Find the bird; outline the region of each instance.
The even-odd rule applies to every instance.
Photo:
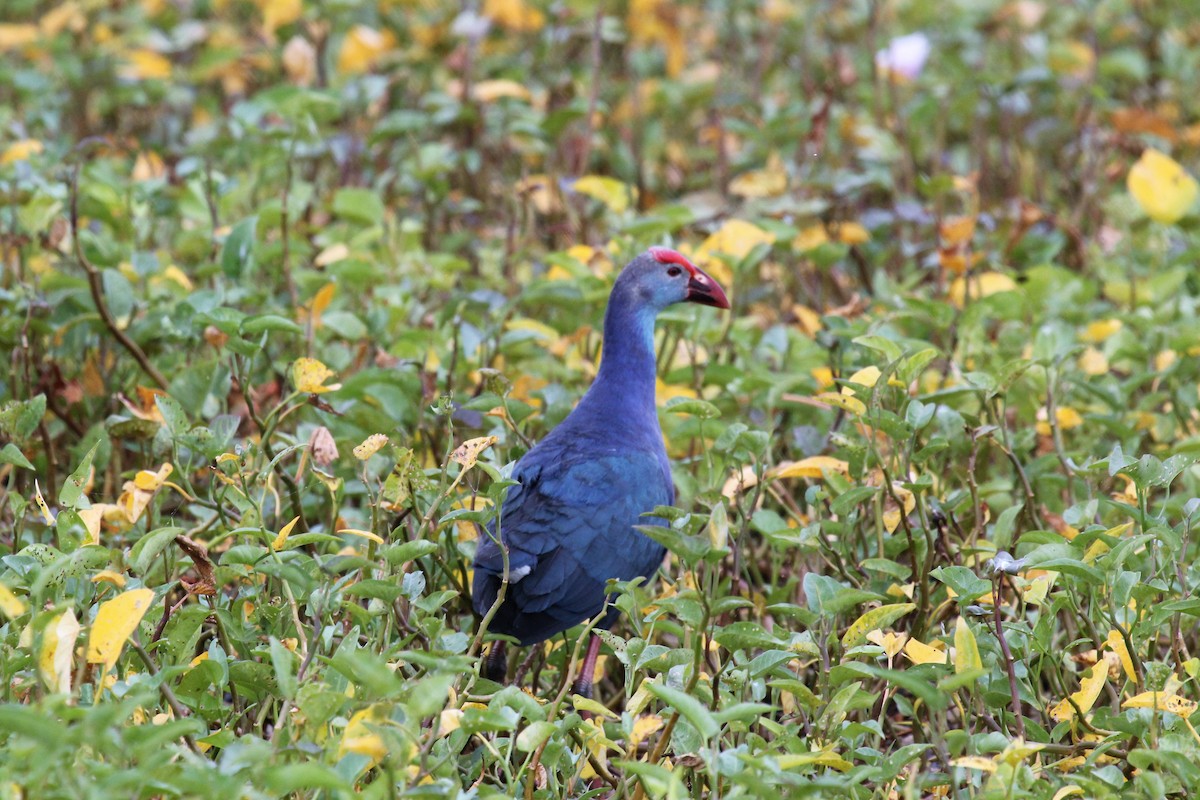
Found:
[[[684,301],[728,310],[730,304],[722,286],[683,255],[666,247],[652,247],[629,262],[614,282],[605,312],[601,360],[596,378],[570,414],[517,461],[497,519],[481,532],[474,560],[472,600],[476,613],[485,618],[508,580],[503,598],[488,629],[514,638],[523,646],[534,645],[606,611],[596,628],[607,629],[615,623],[619,611],[608,603],[607,581],[652,577],[663,561],[666,548],[633,526],[666,524],[664,519],[642,515],[674,501],[674,486],[656,410],[655,322],[660,310]],[[583,697],[592,697],[592,680],[601,640],[593,633],[574,691]],[[504,640],[495,641],[483,665],[485,676],[502,683],[507,670]]]

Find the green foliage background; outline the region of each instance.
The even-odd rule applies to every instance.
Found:
[[[1197,218],[1152,222],[1125,188],[1126,172],[1148,146],[1195,166],[1200,145],[1200,16],[1186,4],[994,2],[418,2],[8,0],[0,33],[0,379],[0,585],[0,797],[489,797],[1188,797],[1200,790],[1200,739],[1188,718],[1200,693],[1192,524],[1197,508]],[[673,554],[657,583],[621,589],[625,621],[609,635],[597,705],[573,704],[564,688],[581,629],[534,652],[519,685],[500,687],[477,676],[482,638],[468,601],[473,529],[505,487],[502,470],[563,417],[595,374],[603,301],[619,266],[653,243],[689,251],[726,283],[733,313],[674,308],[659,323],[664,428],[680,493],[665,539]],[[153,601],[110,671],[87,657],[98,611],[122,591],[152,589]],[[912,31],[929,37],[929,64],[911,81],[879,70],[874,53]],[[327,393],[300,391],[292,364],[315,357],[335,373]],[[904,637],[947,651],[946,663],[914,663]],[[465,439],[496,437],[477,464],[453,452]],[[1126,702],[1150,689],[1178,699],[1169,711]],[[1108,675],[1094,695],[1077,694],[1096,659]],[[389,444],[361,460],[352,449],[376,433]],[[83,626],[76,642],[57,633],[67,611]]]

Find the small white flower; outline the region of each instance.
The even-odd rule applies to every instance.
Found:
[[[910,81],[915,80],[920,75],[931,52],[931,44],[929,38],[923,33],[917,32],[893,39],[886,48],[876,51],[875,60],[877,68],[886,73]]]
[[[487,34],[492,21],[487,17],[469,10],[460,13],[455,19],[451,27],[451,33],[456,36],[460,36],[467,39],[477,41],[481,39]]]

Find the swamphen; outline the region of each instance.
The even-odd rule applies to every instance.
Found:
[[[500,534],[508,551],[508,588],[489,629],[515,637],[523,646],[537,643],[601,613],[607,602],[605,587],[609,579],[625,581],[652,575],[662,562],[665,548],[632,526],[664,522],[641,514],[674,501],[674,488],[656,411],[654,329],[657,314],[669,305],[687,301],[726,309],[730,307],[722,287],[682,255],[667,248],[651,248],[628,264],[614,283],[605,316],[602,360],[596,380],[569,416],[516,463],[511,477],[520,484],[510,487],[499,517]],[[504,557],[493,524],[480,538],[474,565],[473,606],[483,616],[494,604],[504,582]],[[600,639],[593,635],[575,690],[589,698]],[[488,677],[502,681],[506,669],[503,642],[495,642],[485,665]],[[619,613],[614,606],[598,627],[609,628]]]

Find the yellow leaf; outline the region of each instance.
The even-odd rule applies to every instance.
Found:
[[[474,100],[481,103],[491,103],[505,98],[522,100],[529,103],[532,98],[530,91],[522,84],[512,80],[502,79],[480,81],[472,86],[471,95]]]
[[[1095,64],[1096,54],[1093,48],[1088,44],[1079,40],[1071,40],[1053,44],[1047,55],[1047,66],[1057,74],[1070,76],[1081,80],[1089,77]]]
[[[365,25],[360,24],[354,26],[345,36],[337,60],[337,68],[340,73],[350,75],[362,73],[371,69],[378,58],[395,45],[395,40],[390,31],[380,32]]]
[[[1174,224],[1190,210],[1200,189],[1195,179],[1177,162],[1165,154],[1153,148],[1148,148],[1130,170],[1127,180],[1128,189],[1147,216],[1161,223]]]
[[[703,266],[710,266],[712,261],[718,261],[717,256],[722,253],[731,257],[734,263],[744,258],[759,244],[774,244],[775,235],[745,220],[729,219],[705,240],[695,254],[695,260]]]
[[[911,603],[884,605],[867,611],[851,624],[842,638],[842,646],[848,649],[859,645],[866,640],[868,632],[887,625],[916,609],[916,605]]]
[[[100,530],[104,509],[99,504],[86,509],[79,509],[78,513],[84,524],[88,534],[87,539],[82,543],[86,546],[90,545],[93,546],[100,544]]]
[[[464,710],[456,708],[448,708],[441,711],[439,716],[438,733],[439,737],[445,736],[460,728],[462,719],[464,715]]]
[[[723,503],[717,503],[713,508],[707,528],[708,537],[713,550],[724,550],[728,544],[729,528],[728,516]]]
[[[14,619],[25,613],[28,607],[24,600],[17,596],[6,586],[0,582],[0,612],[10,619]]]
[[[823,392],[816,395],[815,399],[840,408],[856,415],[863,415],[866,411],[866,405],[856,397],[846,394],[835,392]]]
[[[1089,669],[1081,681],[1081,688],[1071,695],[1069,699],[1065,699],[1050,709],[1049,713],[1055,721],[1060,722],[1072,719],[1076,714],[1075,709],[1070,701],[1074,701],[1081,713],[1086,714],[1090,711],[1104,686],[1107,679],[1107,666],[1101,662]]]
[[[39,37],[39,30],[37,26],[32,24],[0,24],[0,51],[16,49],[36,42]]]
[[[35,478],[35,487],[34,500],[42,516],[44,522],[48,525],[55,525],[55,519],[51,513],[46,502],[41,493],[39,482]]]
[[[973,277],[961,276],[955,279],[950,285],[946,296],[954,306],[960,309],[964,307],[967,298],[978,299],[1003,292],[1016,290],[1017,285],[1010,277],[1002,273],[994,272],[985,272]]]
[[[1046,600],[1048,592],[1057,573],[1048,573],[1045,575],[1039,576],[1033,579],[1023,593],[1023,598],[1024,602],[1030,605],[1042,605]]]
[[[1026,761],[1032,755],[1043,750],[1045,745],[1041,743],[1027,742],[1022,737],[1009,742],[1001,753],[994,758],[997,763],[1004,763],[1015,766]]]
[[[892,631],[885,632],[881,630],[877,629],[869,632],[866,636],[867,640],[881,647],[884,651],[889,661],[902,651],[908,638],[907,634],[899,634]]]
[[[1079,336],[1079,340],[1090,343],[1098,343],[1103,341],[1120,331],[1123,327],[1123,322],[1118,319],[1107,319],[1090,322],[1085,330]]]
[[[320,328],[320,318],[322,314],[329,306],[336,292],[336,284],[331,282],[325,284],[314,296],[309,306],[313,326],[314,330]],[[346,245],[339,245],[344,249],[346,249]],[[318,256],[318,262],[321,256]]]
[[[127,591],[100,605],[91,629],[87,652],[88,663],[101,663],[107,672],[115,665],[126,643],[135,630],[154,598],[154,590],[145,588]]]
[[[897,499],[903,504],[903,508],[898,507],[891,495],[886,495],[884,501],[883,524],[888,533],[893,533],[899,525],[902,518],[912,513],[915,508],[915,497],[913,493],[896,482],[892,483],[892,491]]]
[[[481,453],[499,440],[497,436],[486,436],[471,439],[464,442],[456,448],[450,456],[450,460],[463,465],[464,471],[470,469],[476,464]]]
[[[951,763],[953,766],[993,773],[997,771],[998,766],[993,760],[980,756],[964,756],[953,759]]]
[[[839,473],[849,476],[849,466],[848,462],[828,456],[812,456],[796,462],[786,462],[773,469],[769,477],[776,478],[805,477],[810,478],[822,478],[826,471]]]
[[[693,42],[681,28],[680,21],[682,16],[676,3],[671,0],[630,0],[626,22],[634,44],[658,44],[664,48],[666,56],[666,72],[669,77],[678,77],[686,64],[688,54],[694,50]],[[700,76],[684,75],[685,82],[704,79],[706,74],[711,75],[711,70],[701,69]]]
[[[792,308],[792,312],[801,331],[810,337],[815,336],[823,327],[820,315],[814,310],[806,306],[798,304],[793,304]],[[828,371],[828,368],[815,368],[813,372],[817,369]]]
[[[1176,694],[1161,692],[1147,691],[1125,700],[1122,704],[1122,708],[1149,708],[1174,714],[1187,718],[1197,711],[1197,703]]]
[[[1079,796],[1085,795],[1083,788],[1072,783],[1071,785],[1065,786],[1058,790],[1053,797],[1052,800],[1065,800],[1065,798],[1078,795]]]
[[[823,225],[817,224],[802,229],[792,241],[792,245],[793,249],[802,252],[814,249],[819,246],[829,242],[829,237]]]
[[[629,739],[630,750],[635,749],[639,743],[643,741],[661,729],[665,725],[662,719],[659,715],[649,714],[636,717]]]
[[[869,366],[855,372],[848,380],[850,383],[854,383],[868,388],[874,387],[881,375],[881,371],[876,366]],[[853,396],[856,391],[848,387],[844,387],[841,391],[845,394]]]
[[[1139,681],[1135,671],[1133,662],[1124,638],[1118,630],[1110,630],[1105,643],[1111,650],[1117,654],[1120,659],[1123,671],[1128,679],[1136,685]]]
[[[302,393],[320,394],[341,389],[341,384],[324,385],[324,382],[336,374],[319,360],[303,357],[296,360],[292,366],[292,377],[295,388]]]
[[[152,492],[156,491],[163,485],[166,480],[173,472],[173,466],[169,463],[164,463],[157,472],[153,472],[146,470],[141,470],[135,475],[134,484],[140,490]]]
[[[43,36],[55,36],[68,29],[78,33],[88,26],[88,20],[80,9],[78,2],[71,0],[43,14],[41,18],[37,20],[38,29],[41,29]]]
[[[270,550],[277,551],[283,548],[291,532],[299,520],[299,516],[296,516],[281,529],[276,537],[270,545]]]
[[[350,251],[348,246],[343,243],[336,243],[322,250],[314,259],[314,266],[323,267],[344,260],[350,256]],[[314,295],[313,303],[315,307],[317,301]],[[335,286],[331,283],[326,286]],[[325,291],[323,286],[321,291]],[[329,298],[332,299],[332,293]]]
[[[746,198],[758,198],[773,197],[781,195],[786,191],[788,184],[788,175],[778,155],[773,153],[763,169],[743,173],[732,180],[729,185],[729,193]]]
[[[268,35],[273,38],[275,32],[278,28],[295,22],[302,16],[303,10],[302,0],[256,0],[263,15],[263,26]]]
[[[118,589],[122,589],[126,584],[126,579],[124,575],[109,569],[105,569],[92,576],[90,580],[94,583],[106,582]]]
[[[365,461],[375,454],[390,441],[386,434],[377,433],[370,436],[352,450],[356,460]]]
[[[348,753],[353,753],[367,756],[371,760],[370,767],[376,766],[387,754],[387,748],[381,736],[372,730],[370,726],[380,726],[386,723],[389,717],[389,707],[382,703],[375,703],[353,714],[344,729],[338,753],[339,759]]]
[[[780,769],[788,770],[810,765],[827,766],[843,772],[850,770],[854,765],[840,756],[835,750],[823,750],[813,751],[806,753],[785,753],[776,757],[776,761]]]
[[[183,288],[188,291],[192,291],[194,287],[192,282],[182,270],[177,265],[171,264],[163,272],[163,278],[174,282]]]
[[[960,616],[957,620],[954,636],[955,651],[954,658],[954,665],[956,674],[960,674],[968,671],[982,669],[982,663],[976,639],[968,624],[964,618]]]
[[[905,655],[915,664],[938,664],[945,665],[948,661],[948,654],[943,650],[920,641],[916,639],[910,638],[904,648]]]
[[[32,156],[43,152],[44,147],[41,141],[32,139],[24,139],[16,142],[8,146],[0,156],[0,164],[8,164],[20,161],[28,161]]]
[[[53,618],[43,630],[39,658],[39,669],[45,685],[53,692],[69,694],[71,690],[75,645],[80,629],[80,625],[71,609]]]
[[[385,544],[384,540],[378,535],[372,532],[360,529],[344,528],[336,531],[340,534],[349,534],[370,540],[379,544]]]
[[[1056,408],[1056,419],[1059,429],[1068,430],[1082,425],[1084,421],[1081,415],[1074,409],[1070,407],[1062,406]]]
[[[1091,543],[1085,552],[1083,558],[1084,563],[1093,563],[1099,557],[1110,551],[1111,548],[1104,541],[1097,539]]]
[[[482,10],[483,15],[491,19],[498,25],[511,31],[518,32],[536,32],[545,26],[545,16],[541,11],[533,7],[525,0],[485,0]]]
[[[1066,406],[1060,406],[1055,408],[1055,419],[1059,430],[1068,430],[1078,427],[1085,421],[1076,409]],[[1046,413],[1043,408],[1039,413],[1040,418],[1036,425],[1037,433],[1046,436],[1052,435],[1052,429],[1046,418]]]
[[[166,167],[161,157],[153,151],[143,151],[138,154],[131,176],[133,180],[138,182],[161,179],[166,176]]]
[[[125,54],[126,65],[120,70],[121,77],[130,80],[168,79],[171,75],[172,69],[171,61],[159,53],[149,49],[142,48],[133,50]]]
[[[939,224],[939,235],[944,247],[958,247],[968,244],[973,237],[976,226],[976,216],[948,216]]]
[[[1090,376],[1106,375],[1109,371],[1109,363],[1107,358],[1103,352],[1094,347],[1088,347],[1078,360],[1077,364],[1084,373]]]
[[[871,239],[870,234],[864,226],[856,222],[841,222],[834,228],[833,232],[838,241],[850,245],[854,245],[866,243]]]
[[[576,180],[571,186],[572,191],[597,199],[615,213],[624,213],[638,197],[637,188],[610,177],[595,175],[587,175]]]

